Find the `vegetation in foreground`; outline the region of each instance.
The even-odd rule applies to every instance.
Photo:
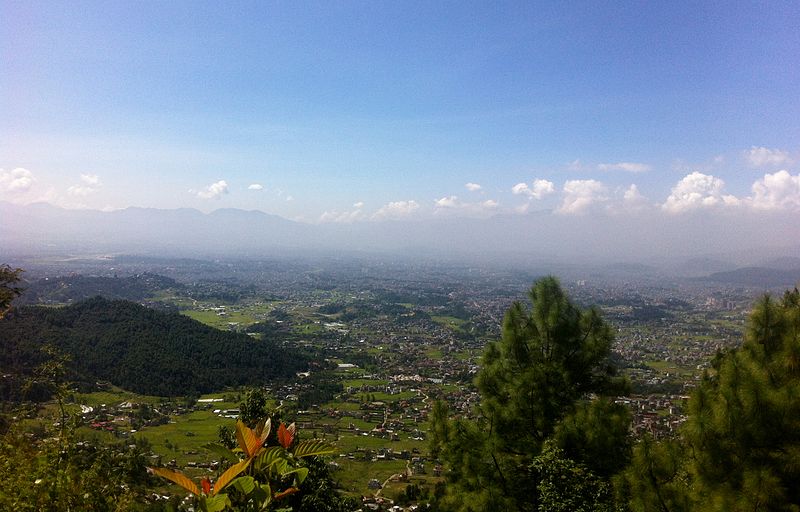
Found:
[[[690,400],[688,420],[677,439],[658,442],[646,437],[631,447],[626,412],[613,399],[626,389],[608,358],[611,332],[594,309],[582,310],[572,304],[553,277],[534,284],[530,309],[516,303],[505,316],[502,340],[487,346],[477,384],[483,399],[474,417],[449,418],[443,403],[434,407],[431,433],[433,451],[444,462],[447,484],[428,500],[434,510],[537,510],[721,511],[725,510],[800,511],[797,483],[800,473],[800,292],[788,292],[779,300],[765,296],[754,308],[743,347],[717,356]],[[2,501],[20,510],[147,510],[176,507],[180,495],[168,502],[155,502],[148,491],[159,486],[144,471],[146,446],[97,446],[76,440],[64,413],[65,360],[57,352],[30,373],[45,384],[62,412],[61,421],[32,437],[23,427],[17,411],[4,411],[2,458],[4,474],[12,475],[0,483]],[[286,502],[287,506],[299,511],[302,505]],[[420,498],[409,485],[411,499]],[[6,290],[17,281],[6,279]],[[200,494],[213,492],[210,486]]]

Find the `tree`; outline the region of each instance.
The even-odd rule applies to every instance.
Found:
[[[625,464],[628,454],[628,435],[629,415],[623,406],[613,403],[610,398],[626,389],[626,381],[618,378],[609,358],[612,336],[611,330],[594,307],[582,311],[571,302],[554,276],[536,281],[529,293],[531,309],[516,301],[505,315],[501,340],[486,345],[481,368],[475,382],[482,399],[472,419],[440,420],[441,410],[434,415],[434,452],[439,451],[447,467],[450,484],[441,507],[464,510],[540,510],[540,485],[543,477],[534,464],[546,441],[552,440],[566,464],[580,464],[587,478],[607,478]],[[610,464],[595,455],[608,447],[614,447],[615,462]]]
[[[705,377],[690,401],[689,418],[686,433],[687,441],[694,453],[692,472],[697,501],[705,503],[706,510],[800,510],[800,365],[800,293],[796,290],[785,294],[782,301],[777,301],[767,295],[757,302],[751,316],[745,342],[741,349],[726,355],[717,364],[716,373]]]
[[[636,448],[633,462],[625,477],[632,511],[658,510],[662,512],[693,511],[800,511],[800,351],[800,293],[796,288],[778,301],[766,294],[755,304],[742,347],[716,357],[689,401],[688,418],[680,440],[656,444],[646,439]]]
[[[15,269],[6,264],[0,265],[0,317],[1,319],[10,308],[13,300],[22,293],[22,288],[16,285],[21,279],[22,269],[18,268]]]

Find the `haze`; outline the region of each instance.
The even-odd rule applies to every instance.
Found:
[[[0,253],[141,252],[244,254],[286,250],[403,252],[451,257],[540,258],[562,261],[645,261],[719,254],[745,263],[762,257],[797,256],[800,237],[800,106],[797,99],[800,9],[796,3],[709,6],[686,2],[664,4],[552,5],[517,2],[287,4],[283,3],[23,3],[0,1],[0,113]]]

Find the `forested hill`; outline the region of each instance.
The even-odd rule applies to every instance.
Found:
[[[219,390],[227,386],[260,384],[292,375],[307,368],[308,356],[291,352],[268,340],[255,340],[244,334],[220,331],[178,314],[156,311],[125,300],[109,300],[97,297],[63,308],[24,307],[0,321],[0,367],[6,377],[0,380],[0,399],[13,399],[21,388],[22,380],[32,374],[33,368],[46,360],[41,348],[49,343],[70,357],[70,378],[83,383],[106,381],[126,389],[140,393],[168,396],[185,395]]]
[[[23,293],[17,300],[15,304],[61,303],[84,300],[98,295],[107,298],[140,301],[165,288],[182,289],[183,285],[170,278],[151,273],[143,273],[125,277],[108,277],[75,275],[51,278],[44,278],[27,284]]]

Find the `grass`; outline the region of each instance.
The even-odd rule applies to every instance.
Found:
[[[145,438],[151,443],[153,451],[161,456],[166,460],[175,459],[179,466],[183,466],[188,462],[192,461],[197,462],[213,460],[215,457],[200,447],[205,444],[218,441],[217,431],[222,424],[233,428],[235,424],[234,420],[217,416],[211,411],[195,411],[176,418],[174,423],[152,427],[145,427],[135,434],[138,437]]]
[[[342,467],[342,471],[336,473],[335,475],[344,490],[349,493],[368,495],[374,494],[377,490],[369,489],[368,484],[369,480],[374,478],[382,483],[391,475],[405,471],[406,465],[406,460],[393,460],[369,462],[362,460],[351,460],[344,458],[340,458],[335,461]],[[356,457],[361,456],[364,454],[357,454]]]
[[[448,316],[432,315],[431,318],[434,322],[438,323],[455,331],[460,331],[462,327],[466,322],[465,320],[452,316]]]

